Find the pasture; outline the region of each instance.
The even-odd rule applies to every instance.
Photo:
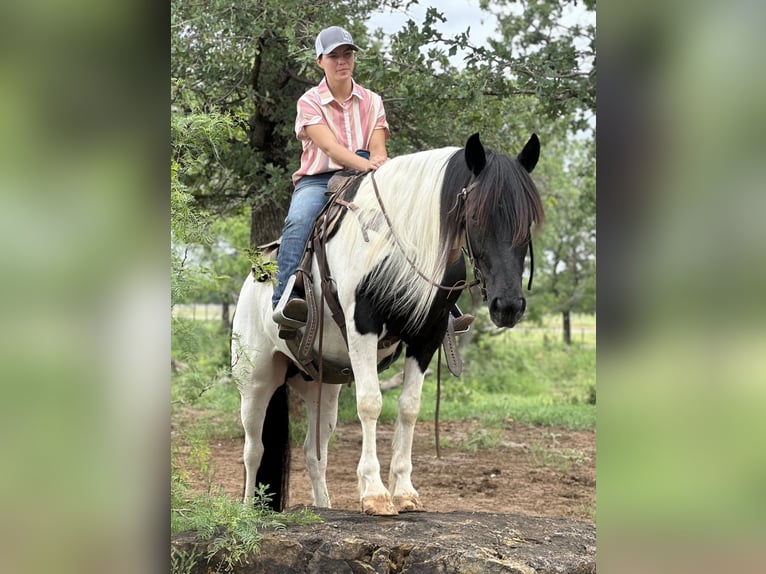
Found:
[[[436,458],[434,438],[436,375],[426,377],[413,449],[416,485],[428,511],[473,510],[575,518],[592,522],[595,517],[595,316],[573,316],[571,347],[562,344],[558,317],[547,317],[542,325],[523,322],[512,330],[482,330],[487,320],[480,312],[473,342],[462,352],[466,367],[460,379],[454,378],[443,367],[440,415],[441,459]],[[243,473],[242,452],[244,433],[239,420],[239,394],[228,374],[228,335],[220,331],[220,315],[210,312],[205,320],[197,310],[196,321],[176,311],[173,323],[173,368],[171,394],[172,508],[192,509],[213,495],[237,504],[242,494]],[[338,428],[330,444],[327,480],[333,507],[357,510],[356,467],[362,438],[351,385],[341,391]],[[311,504],[311,488],[305,468],[302,443],[305,431],[301,401],[293,401],[292,471],[289,505]],[[399,387],[384,391],[378,445],[382,467],[388,466]],[[189,528],[186,514],[173,512],[173,531]],[[397,374],[397,363],[380,377],[383,381]],[[430,368],[436,372],[435,358]]]

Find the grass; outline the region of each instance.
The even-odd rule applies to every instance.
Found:
[[[561,473],[567,473],[574,467],[579,466],[588,461],[589,457],[586,453],[580,450],[568,448],[562,448],[558,442],[558,435],[552,431],[549,435],[551,440],[550,444],[546,444],[536,443],[531,446],[531,454],[533,459],[538,466],[543,466],[551,468]]]
[[[476,337],[467,350],[462,351],[465,367],[460,379],[453,377],[443,364],[440,420],[479,419],[486,427],[499,427],[509,419],[526,423],[575,429],[594,428],[596,415],[595,356],[595,317],[576,316],[572,322],[589,335],[582,342],[573,336],[572,346],[565,346],[547,330],[507,330],[496,335],[482,334]],[[433,420],[436,401],[436,376],[432,375],[424,381],[419,420]],[[340,400],[339,421],[352,422],[357,420],[356,407],[353,388],[343,387]],[[396,418],[400,388],[384,392],[380,422],[393,422]],[[403,363],[402,358],[381,377],[390,377],[402,368]],[[437,356],[430,365],[435,374]]]
[[[212,488],[215,471],[209,463],[211,438],[240,438],[244,435],[239,419],[239,394],[229,372],[229,341],[218,320],[201,321],[177,316],[173,318],[172,345],[171,424],[174,432],[172,456],[171,497],[171,532],[195,531],[200,538],[215,539],[207,555],[208,561],[221,549],[225,562],[218,566],[231,571],[248,553],[257,551],[260,530],[264,528],[283,528],[294,522],[318,520],[313,514],[276,514],[267,510],[263,500],[248,508]],[[510,420],[532,424],[573,429],[593,428],[595,424],[595,317],[573,316],[571,347],[561,343],[556,318],[548,318],[543,327],[531,326],[505,331],[482,331],[483,316],[479,315],[472,344],[462,352],[465,368],[461,378],[454,378],[443,366],[440,420],[479,420],[480,428],[463,447],[469,450],[492,448],[501,443],[501,428]],[[538,464],[564,470],[581,463],[583,454],[559,448],[554,444],[533,445],[532,453]],[[436,380],[433,374],[424,381],[419,421],[433,420],[436,401]],[[340,392],[339,422],[357,422],[354,387],[345,385]],[[207,478],[207,492],[192,497],[189,493],[181,467],[194,468]],[[396,418],[400,388],[384,392],[380,422],[393,422]],[[187,572],[195,557],[172,555],[173,572]],[[306,421],[294,416],[291,427],[295,443],[303,443]],[[380,378],[389,378],[403,368],[401,359]],[[430,368],[436,373],[435,356]],[[187,457],[182,466],[179,456]]]
[[[256,492],[254,504],[246,506],[240,501],[232,500],[220,490],[189,497],[184,484],[178,481],[178,476],[174,474],[174,483],[171,492],[171,534],[190,531],[195,533],[198,540],[208,543],[205,557],[209,563],[215,558],[219,563],[215,571],[233,572],[236,566],[242,564],[246,557],[258,551],[262,529],[283,530],[289,525],[321,522],[321,518],[306,509],[293,513],[275,513],[268,508],[268,497],[261,491]],[[171,554],[172,573],[191,572],[191,567],[201,555],[187,555],[176,552]]]
[[[559,342],[558,333],[534,327],[478,334],[467,350],[462,351],[465,367],[461,378],[455,378],[442,366],[441,420],[479,419],[486,427],[498,427],[509,419],[532,424],[578,429],[595,427],[595,318],[591,316],[574,316],[573,333],[580,329],[588,335],[581,341],[574,335],[571,347]],[[171,394],[173,420],[178,425],[207,437],[232,438],[243,436],[238,419],[239,395],[228,373],[228,337],[219,331],[219,322],[174,319],[172,358],[183,367],[182,371],[174,373]],[[436,375],[430,375],[424,383],[419,420],[433,420],[436,396]],[[339,406],[339,422],[354,422],[358,420],[353,386],[343,386]],[[393,422],[396,418],[400,388],[384,392],[380,422]],[[390,378],[403,367],[401,359],[380,377]],[[556,325],[554,318],[548,318],[547,329]],[[430,367],[436,372],[436,356]]]

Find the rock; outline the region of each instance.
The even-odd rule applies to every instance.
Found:
[[[518,515],[462,512],[404,514],[393,517],[372,517],[348,510],[314,509],[324,523],[290,527],[283,531],[264,531],[258,553],[234,568],[234,572],[244,574],[325,574],[434,574],[439,573],[578,574],[595,573],[595,528],[592,524],[560,518],[534,517]],[[215,556],[209,565],[204,557],[208,543],[196,541],[193,535],[182,533],[172,537],[171,546],[178,552],[201,555],[191,572],[206,572],[224,557]]]

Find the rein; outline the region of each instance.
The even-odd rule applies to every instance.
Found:
[[[481,283],[483,296],[486,300],[486,292],[483,281],[478,279],[481,274],[476,275],[477,279],[469,283],[464,280],[460,280],[452,286],[444,285],[429,277],[423,273],[405,251],[394,231],[393,226],[380,194],[374,175],[374,171],[371,171],[370,176],[375,194],[377,200],[395,243],[408,263],[416,274],[427,282],[433,287],[444,290],[449,291],[469,289]],[[475,275],[478,269],[474,263],[472,255],[470,259],[474,269]],[[467,193],[465,187],[460,194],[464,200]],[[466,232],[466,241],[468,241],[468,235]],[[462,222],[465,228],[466,223]]]
[[[374,171],[370,171],[370,176],[377,201],[395,242],[400,251],[417,275],[436,288],[449,291],[469,289],[479,284],[483,301],[487,301],[487,294],[484,277],[476,262],[468,231],[468,225],[463,214],[462,226],[465,230],[465,246],[463,250],[467,256],[472,267],[475,280],[469,283],[462,280],[451,286],[442,285],[434,279],[430,278],[420,271],[404,249],[394,231],[393,226],[381,197],[374,175]],[[469,184],[468,188],[464,187],[457,195],[456,202],[450,212],[456,209],[466,201],[469,192],[473,190],[473,185]],[[532,242],[530,234],[529,246],[530,254],[530,275],[527,288],[531,292],[534,269],[534,262]],[[463,210],[457,211],[464,214]]]

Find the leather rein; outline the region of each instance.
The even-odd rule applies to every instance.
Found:
[[[318,346],[319,362],[316,375],[319,383],[317,402],[317,410],[321,408],[321,394],[324,376],[323,346],[324,324],[324,309],[326,303],[330,308],[334,319],[348,345],[343,311],[331,286],[332,281],[324,251],[324,241],[327,237],[328,220],[325,216],[322,226],[323,233],[316,234],[312,241],[313,255],[317,257],[322,285],[318,309],[310,309],[310,314],[318,313]],[[374,175],[374,171],[370,171],[370,176],[377,201],[394,240],[401,253],[417,275],[434,287],[451,292],[455,290],[463,290],[479,285],[483,298],[486,302],[487,296],[484,278],[476,262],[468,231],[468,226],[463,207],[468,195],[476,187],[473,181],[458,193],[455,204],[450,211],[457,209],[463,218],[462,225],[466,245],[463,249],[472,265],[475,280],[470,282],[460,280],[451,286],[443,285],[434,279],[427,276],[420,270],[406,252],[394,231],[393,226],[380,194]],[[439,425],[438,421],[441,385],[441,347],[439,347],[437,386],[437,405],[435,417],[435,425],[437,458],[440,454],[439,441]],[[313,341],[313,334],[309,337],[305,337],[301,344],[302,353],[296,355],[308,355]],[[320,416],[318,412],[316,423],[316,459],[321,460],[319,437]],[[333,201],[351,211],[356,211],[356,205],[342,200],[339,196]],[[309,289],[311,284],[310,271],[306,269],[298,269],[309,276]],[[531,267],[528,289],[531,289],[533,267]],[[369,241],[363,225],[361,225],[365,241]],[[530,237],[530,257],[532,254],[532,245]]]
[[[480,269],[477,265],[468,230],[468,223],[465,217],[465,211],[463,207],[469,194],[475,187],[474,181],[470,182],[468,186],[463,188],[457,195],[455,205],[450,209],[450,213],[457,209],[462,216],[461,226],[464,230],[465,242],[464,252],[467,256],[472,267],[475,280],[468,282],[461,280],[451,286],[444,285],[435,280],[435,278],[430,278],[417,268],[416,264],[409,256],[396,235],[391,221],[382,199],[374,175],[375,171],[371,171],[370,176],[376,198],[395,243],[416,274],[434,287],[445,291],[464,290],[479,285],[483,301],[487,301],[487,294],[484,277]],[[527,288],[531,291],[534,268],[534,263],[531,236],[529,242],[530,256],[530,275]]]

